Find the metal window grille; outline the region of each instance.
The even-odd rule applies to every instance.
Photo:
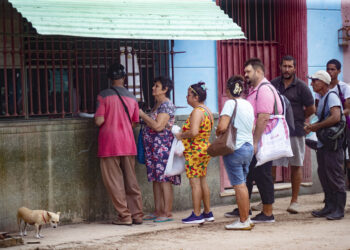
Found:
[[[5,0],[0,5],[0,55],[0,118],[24,117],[26,118],[42,116],[51,117],[71,117],[80,112],[95,112],[96,99],[97,95],[101,90],[110,87],[106,75],[107,69],[110,64],[117,61],[124,65],[127,73],[125,85],[141,102],[145,103],[147,109],[153,105],[152,91],[153,79],[157,76],[161,75],[174,78],[173,57],[175,53],[173,49],[174,41],[136,40],[92,38],[58,36],[46,36],[38,35],[33,27]]]
[[[304,80],[307,73],[307,45],[306,16],[307,12],[306,5],[306,0],[216,0],[217,5],[226,13],[241,27],[247,39],[222,41],[217,41],[218,69],[219,108],[222,109],[225,99],[225,84],[228,78],[235,74],[243,74],[243,66],[245,61],[252,57],[259,57],[263,62],[265,66],[265,74],[268,79],[272,79],[279,74],[278,65],[281,55],[289,54],[294,56],[297,62],[297,71],[296,75]],[[303,177],[303,181],[311,181],[312,177],[310,151],[307,148],[304,164]],[[276,181],[288,181],[290,177],[290,170],[285,168],[277,168]],[[227,178],[222,178],[223,184],[222,188],[231,186]]]
[[[217,0],[217,5],[237,23],[242,29],[247,39],[220,41],[217,42],[218,54],[218,78],[219,92],[225,96],[225,84],[228,78],[235,74],[243,74],[243,66],[245,61],[252,57],[257,57],[261,59],[265,65],[266,70],[265,75],[269,78],[278,74],[278,63],[280,51],[279,43],[276,40],[276,1],[272,0]],[[218,107],[221,107],[220,102]]]

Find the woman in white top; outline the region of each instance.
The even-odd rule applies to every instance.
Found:
[[[227,127],[233,125],[237,128],[236,145],[236,149],[233,153],[223,157],[225,168],[232,186],[234,186],[240,219],[232,224],[224,226],[226,229],[241,230],[250,230],[253,225],[250,220],[249,215],[249,197],[246,185],[246,178],[249,170],[249,166],[254,153],[253,142],[254,112],[252,105],[247,101],[241,98],[243,90],[244,79],[240,76],[233,76],[227,80],[226,94],[231,100],[226,101],[222,110],[216,132],[217,136],[223,133],[229,128]],[[235,107],[237,103],[236,118],[231,122],[234,124],[229,124]]]

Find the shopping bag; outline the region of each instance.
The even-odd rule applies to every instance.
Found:
[[[138,138],[137,145],[137,160],[139,163],[144,164],[146,163],[145,158],[145,151],[143,141],[143,127],[141,127]]]
[[[170,151],[169,156],[164,174],[166,175],[164,176],[171,176],[178,175],[184,172],[185,170],[185,159],[183,153],[184,149],[185,149],[181,140],[177,140],[176,136],[172,143],[172,145]],[[173,125],[172,130],[171,130],[174,135],[180,132],[181,128],[177,125]]]
[[[291,148],[288,125],[283,115],[271,115],[269,119],[276,119],[274,126],[270,131],[264,132],[258,144],[258,149],[256,155],[257,162],[256,166],[259,166],[267,162],[275,160],[284,157],[292,157],[293,153]]]
[[[170,176],[178,175],[184,172],[185,170],[185,158],[183,155],[183,150],[181,155],[175,154],[175,151],[177,147],[181,148],[181,144],[183,148],[183,145],[181,139],[180,141],[175,138],[174,139],[171,148],[169,156],[164,174],[169,177]]]

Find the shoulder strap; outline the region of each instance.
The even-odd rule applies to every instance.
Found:
[[[274,96],[274,115],[278,115],[278,111],[276,99],[275,95],[272,88],[270,87],[268,82],[263,82],[265,83],[261,83],[258,88],[257,90],[256,99],[257,101],[258,97],[258,94],[260,87],[264,86],[262,85],[267,85],[270,89],[272,92]]]
[[[211,122],[211,129],[213,126],[213,118],[210,114],[210,113],[207,108],[206,108],[202,106],[197,106],[203,108],[205,111],[206,109],[206,111],[208,114],[209,118]]]
[[[230,123],[232,123],[236,120],[235,119],[236,116],[238,103],[236,99],[233,99],[233,100],[235,103],[235,107],[233,113],[231,117]]]
[[[131,124],[132,124],[132,123],[128,109],[119,92],[116,88],[111,87],[111,89],[115,91],[120,99],[120,100],[122,103],[125,111],[128,117]]]
[[[328,96],[332,93],[336,94],[338,97],[339,98],[338,94],[334,91],[330,91],[325,98],[324,104],[322,110],[321,115],[321,119],[320,119],[321,121],[324,120],[325,107],[326,107],[328,99]]]

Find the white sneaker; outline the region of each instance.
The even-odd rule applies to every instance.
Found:
[[[299,204],[295,202],[292,202],[288,208],[287,209],[287,210],[289,213],[296,214],[300,212],[299,210],[300,208],[299,209]]]
[[[253,228],[255,225],[251,220],[250,217],[248,219],[251,227]]]
[[[238,220],[235,222],[231,224],[227,225],[225,225],[225,229],[230,230],[251,230],[252,228],[251,223],[250,225],[250,220],[249,218],[244,222],[243,223]]]
[[[251,210],[256,211],[262,211],[263,207],[263,205],[261,201],[259,204],[251,206]]]

